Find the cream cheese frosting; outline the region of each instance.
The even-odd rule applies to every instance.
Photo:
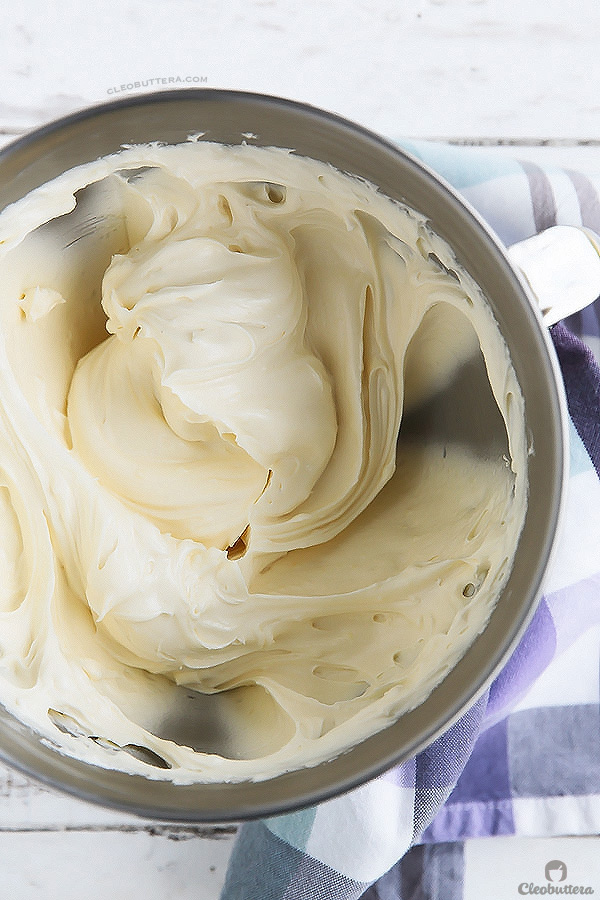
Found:
[[[262,779],[330,758],[375,732],[424,700],[485,626],[511,568],[527,505],[526,445],[523,400],[505,344],[484,295],[422,215],[380,194],[372,185],[285,150],[194,141],[174,146],[135,146],[68,172],[4,210],[0,217],[0,522],[0,702],[66,753],[105,766],[181,782]],[[483,454],[461,441],[419,440],[402,425],[450,384],[463,364],[480,358],[505,437],[499,450]]]

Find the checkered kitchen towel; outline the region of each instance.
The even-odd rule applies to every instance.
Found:
[[[221,900],[454,900],[463,897],[463,841],[471,837],[501,835],[542,836],[600,834],[600,709],[599,704],[600,604],[600,374],[597,357],[600,346],[600,297],[595,305],[551,329],[564,377],[571,420],[570,472],[564,533],[540,606],[517,650],[487,693],[452,728],[416,758],[348,794],[306,810],[243,826],[233,852]],[[401,142],[454,185],[487,220],[508,245],[554,224],[583,224],[600,233],[600,157],[596,177],[516,161],[493,151]]]

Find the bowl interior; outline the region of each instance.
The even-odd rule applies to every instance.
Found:
[[[556,364],[548,336],[496,239],[448,186],[412,157],[358,126],[316,109],[279,99],[226,91],[190,90],[130,98],[79,113],[36,131],[7,148],[0,156],[0,209],[69,168],[117,151],[122,145],[155,141],[176,144],[195,132],[213,141],[286,147],[362,177],[379,186],[384,193],[424,213],[487,295],[509,349],[525,397],[527,424],[535,450],[529,461],[529,506],[512,573],[487,626],[456,667],[420,707],[400,718],[397,722],[330,762],[258,783],[179,786],[97,768],[62,755],[0,708],[0,754],[9,762],[32,775],[85,798],[158,819],[177,821],[234,821],[288,810],[321,800],[373,777],[393,764],[410,758],[446,729],[489,682],[507,658],[532,615],[555,536],[563,486],[565,420]],[[473,425],[473,404],[480,404],[480,380],[471,373],[440,409],[452,407],[452,420],[435,410],[414,426],[445,430],[454,420],[464,421],[468,441],[495,428],[493,410],[482,411],[487,426],[468,429]]]

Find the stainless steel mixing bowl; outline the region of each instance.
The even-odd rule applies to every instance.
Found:
[[[0,155],[0,209],[71,167],[116,151],[124,144],[155,141],[170,143],[185,141],[191,133],[200,133],[204,139],[234,144],[247,141],[260,145],[293,148],[297,153],[319,159],[369,180],[390,196],[424,213],[486,294],[507,343],[525,399],[527,424],[535,450],[529,461],[529,505],[512,572],[488,625],[458,664],[422,705],[380,732],[327,763],[257,783],[194,784],[186,787],[94,767],[63,755],[5,711],[0,708],[0,757],[24,772],[83,798],[156,819],[186,822],[236,821],[290,810],[337,794],[369,779],[425,748],[465,711],[505,663],[533,614],[555,540],[565,477],[566,414],[559,370],[548,334],[533,301],[498,240],[447,184],[408,154],[357,125],[311,107],[272,97],[218,90],[189,90],[131,97],[74,114],[42,128],[11,144]],[[492,427],[480,398],[477,377],[464,379],[459,391],[416,426],[443,430],[460,421],[468,440]]]

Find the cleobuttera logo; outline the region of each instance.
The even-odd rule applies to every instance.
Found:
[[[566,883],[567,875],[567,866],[562,860],[551,860],[546,864],[544,872],[547,884],[538,884],[531,882],[522,882],[518,887],[518,893],[525,896],[544,895],[554,896],[559,895],[592,895],[596,892],[591,886]]]
[[[567,868],[565,863],[559,860],[552,860],[546,864],[545,871],[545,877],[550,882],[562,882],[566,880],[567,874]]]

